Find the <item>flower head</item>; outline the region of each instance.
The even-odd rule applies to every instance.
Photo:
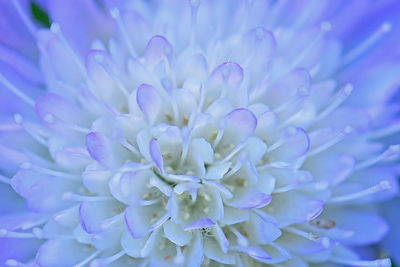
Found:
[[[2,1],[6,26],[0,29],[8,34],[0,38],[0,83],[3,103],[0,144],[2,189],[0,227],[2,255],[8,266],[215,266],[234,264],[238,266],[321,266],[325,264],[357,266],[391,266],[390,259],[363,250],[380,241],[389,230],[389,226],[380,216],[374,204],[397,195],[396,170],[393,163],[400,153],[400,147],[393,136],[400,130],[396,118],[397,106],[388,102],[398,89],[399,64],[383,51],[395,48],[392,39],[399,36],[399,20],[392,11],[400,6],[393,1],[374,3],[363,1],[338,4],[334,1],[214,1],[210,0],[138,1],[57,1],[42,2],[52,21],[50,29],[41,27],[32,19],[25,5],[16,1]],[[14,33],[9,29],[14,22],[17,27]],[[347,15],[359,7],[359,14]]]

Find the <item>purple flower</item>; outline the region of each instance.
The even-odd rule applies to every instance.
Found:
[[[398,194],[399,124],[398,88],[400,73],[398,39],[400,35],[400,4],[393,0],[375,1],[339,1],[197,0],[111,1],[45,0],[38,2],[0,0],[0,261],[7,266],[93,266],[275,266],[279,267],[328,266],[392,266],[389,257],[399,258],[397,217],[392,214],[397,202],[384,203]],[[38,13],[50,16],[52,27],[46,28],[36,18]]]

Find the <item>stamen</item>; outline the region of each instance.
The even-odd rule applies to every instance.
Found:
[[[190,4],[191,14],[190,12],[191,18],[190,43],[192,46],[195,42],[196,38],[196,34],[197,18],[198,8],[200,4],[200,0],[189,0]]]
[[[291,64],[289,68],[288,66],[288,70],[290,70],[297,66],[307,55],[314,47],[319,40],[324,36],[324,34],[331,30],[331,23],[326,21],[320,24],[320,29],[317,35],[309,44],[297,57]]]
[[[102,251],[97,251],[95,252],[91,255],[81,262],[73,266],[76,267],[82,267],[84,266],[98,256],[101,252]]]
[[[49,220],[49,216],[45,216],[44,218],[39,219],[36,221],[27,222],[22,225],[21,224],[21,229],[24,230],[30,229],[34,227],[33,232],[35,234],[38,236],[41,235],[42,237],[44,233],[43,233],[42,229],[35,227],[40,225],[41,225],[45,223]]]
[[[343,103],[351,94],[354,88],[352,84],[349,83],[344,86],[333,98],[330,104],[320,113],[318,115],[314,121],[318,121],[324,118],[328,115]]]
[[[119,171],[120,172],[136,172],[144,170],[151,169],[153,166],[152,162],[151,164],[144,165],[142,164],[138,164],[134,166],[125,165],[120,168]]]
[[[121,18],[120,12],[119,9],[115,8],[113,8],[110,12],[112,18],[114,18],[120,31],[121,31],[122,38],[129,51],[129,52],[132,56],[137,57],[137,54],[131,42],[124,23]]]
[[[333,197],[327,202],[332,203],[341,203],[349,201],[354,200],[368,196],[378,193],[382,191],[388,190],[392,188],[391,184],[386,180],[383,180],[377,184],[367,189],[363,190],[359,192],[349,194],[341,196]]]
[[[104,201],[108,201],[113,200],[113,198],[109,196],[91,196],[79,195],[72,192],[66,192],[62,195],[62,199],[65,201],[82,202],[91,202]]]
[[[122,221],[123,221],[124,217],[124,212],[121,212],[121,213],[109,218],[105,219],[101,224],[101,228],[104,230],[108,229],[109,227],[118,223]]]
[[[126,98],[129,98],[130,93],[128,91],[125,86],[122,82],[118,77],[118,74],[109,66],[105,64],[102,64],[104,60],[104,59],[103,55],[100,54],[96,54],[95,56],[95,60],[101,65],[104,70],[112,79],[116,84],[118,88],[124,94]]]
[[[387,33],[391,30],[392,24],[389,22],[384,22],[380,27],[379,29],[378,29],[370,36],[346,55],[343,57],[342,62],[342,66],[346,65],[357,59],[358,57],[369,49],[382,38],[383,35]]]
[[[275,110],[276,113],[280,113],[283,111],[288,107],[292,107],[296,105],[296,103],[300,102],[309,96],[310,92],[309,89],[303,86],[302,85],[299,89],[298,87],[296,94],[289,99],[289,100],[282,104],[278,107]]]
[[[389,146],[389,148],[381,154],[377,156],[374,158],[368,159],[364,161],[357,164],[354,169],[357,170],[365,169],[389,158],[393,156],[398,156],[400,153],[400,144],[396,145],[393,145]]]
[[[217,146],[221,140],[224,134],[224,128],[220,125],[219,124],[217,135],[213,143],[213,146],[214,148],[217,147]]]
[[[309,151],[307,154],[308,157],[313,156],[322,152],[336,144],[343,140],[345,137],[352,133],[354,129],[350,126],[346,126],[343,131],[344,132],[341,132],[335,137],[331,140],[318,147],[314,148],[314,149]]]
[[[397,122],[387,127],[374,131],[370,134],[370,138],[373,139],[377,139],[389,136],[399,132],[400,130],[400,122]]]
[[[309,53],[325,34],[326,32],[330,31],[331,27],[331,23],[329,22],[322,22],[320,25],[320,29],[318,33],[315,38],[311,41],[305,49],[303,49],[301,53],[296,57],[292,63],[273,79],[268,87],[270,87],[275,84],[275,82],[279,81],[282,77],[284,75],[288,72],[295,68],[300,62],[304,60],[304,59]]]
[[[282,145],[283,145],[286,140],[285,138],[280,138],[280,139],[267,148],[267,152],[270,152],[278,148]]]
[[[329,219],[317,218],[309,222],[310,225],[320,228],[328,230],[334,228],[336,226],[336,222],[332,220]]]
[[[177,104],[174,98],[173,97],[169,97],[169,102],[171,105],[173,112],[174,116],[173,117],[173,122],[176,123],[177,118],[178,120],[179,114],[179,109]]]
[[[21,232],[9,231],[6,229],[0,229],[0,237],[5,238],[31,238],[40,239],[38,236],[33,233],[27,232]]]
[[[185,261],[185,256],[182,252],[182,251],[181,247],[177,246],[176,247],[177,253],[174,259],[174,263],[179,264],[183,264]]]
[[[8,80],[1,74],[0,75],[0,83],[2,84],[13,93],[26,103],[32,107],[35,107],[35,101],[21,91]]]
[[[246,143],[244,142],[242,142],[238,144],[230,153],[230,154],[225,157],[221,162],[222,163],[224,163],[230,160],[246,146]]]
[[[40,173],[58,177],[64,178],[75,181],[80,180],[80,179],[81,178],[76,175],[62,172],[39,166],[33,164],[29,162],[25,162],[20,165],[21,170],[22,169],[25,169],[34,171]]]
[[[329,259],[331,262],[343,265],[351,266],[368,267],[390,267],[391,265],[391,260],[388,258],[381,259],[370,261],[366,261],[350,259],[341,258],[336,256],[331,256]]]
[[[240,233],[237,229],[233,227],[229,227],[230,230],[234,233],[237,238],[238,245],[242,247],[247,247],[249,244],[249,242],[247,238]]]
[[[259,166],[257,167],[257,171],[262,171],[271,168],[276,168],[280,169],[282,168],[286,168],[290,166],[290,164],[285,162],[280,161],[276,161],[274,162],[268,163],[264,165]]]
[[[140,152],[131,144],[123,137],[119,137],[121,138],[118,138],[119,143],[127,149],[137,156],[141,156]]]
[[[31,33],[33,37],[36,37],[36,32],[37,34],[36,28],[32,22],[32,21],[26,13],[22,8],[20,3],[22,2],[20,1],[11,1],[17,11],[18,14],[21,18],[23,22],[27,28],[30,33]]]
[[[312,176],[306,173],[300,173],[297,178],[294,182],[285,186],[275,189],[274,190],[272,193],[273,194],[283,193],[295,189],[308,183],[312,181]]]
[[[40,132],[35,128],[28,124],[24,122],[23,117],[19,114],[15,114],[14,117],[15,122],[21,126],[29,135],[39,143],[47,147],[47,140],[45,140],[41,135],[40,137]]]
[[[29,265],[23,263],[13,259],[8,259],[5,263],[6,266],[13,267],[28,267]]]
[[[182,168],[184,164],[188,154],[190,138],[189,136],[185,138],[184,139],[182,147],[182,152],[180,161],[179,166],[181,168]]]
[[[80,58],[69,44],[67,40],[65,38],[61,31],[60,26],[58,23],[52,23],[50,29],[59,39],[68,52],[71,56],[77,65],[82,75],[86,78],[87,78],[86,68]]]
[[[77,125],[64,122],[63,121],[63,126],[65,126],[70,129],[80,133],[87,134],[91,132],[91,130],[87,128],[83,127]],[[55,123],[57,118],[53,115],[53,114],[49,113],[45,115],[44,118],[45,121],[50,124]]]
[[[236,172],[240,170],[243,165],[244,161],[242,160],[238,160],[236,164],[223,176],[226,177],[226,178],[231,176],[235,174]]]
[[[306,232],[302,230],[292,227],[286,227],[285,230],[290,232],[294,234],[305,238],[311,241],[320,243],[324,248],[328,248],[331,247],[332,244],[329,238],[325,237],[319,237],[311,232]]]
[[[0,182],[7,184],[10,184],[11,180],[11,179],[4,176],[0,174]]]
[[[112,263],[120,258],[127,253],[124,252],[126,251],[121,251],[109,257],[105,258],[99,258],[92,261],[91,266],[92,267],[100,267],[108,265]]]

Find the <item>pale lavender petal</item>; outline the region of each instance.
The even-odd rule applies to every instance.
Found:
[[[245,140],[251,136],[255,130],[257,125],[257,120],[253,113],[246,109],[240,108],[241,109],[236,109],[231,112],[225,117],[225,121],[224,136],[222,142],[232,144],[237,144],[240,142]]]
[[[270,203],[272,198],[270,195],[267,195],[255,190],[250,190],[243,195],[243,196],[236,200],[229,202],[228,202],[230,206],[240,209],[249,209],[260,208],[264,207]]]
[[[161,173],[162,174],[164,174],[164,166],[163,159],[158,142],[154,139],[153,138],[150,142],[149,147],[150,154],[153,161],[156,165]]]
[[[150,123],[154,123],[162,107],[162,99],[160,95],[156,89],[150,85],[144,84],[143,84],[138,87],[136,97],[138,106],[142,111],[145,116]]]

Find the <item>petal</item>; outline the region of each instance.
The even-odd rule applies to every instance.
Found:
[[[227,201],[229,205],[235,208],[242,209],[249,209],[260,208],[264,207],[270,203],[272,198],[270,195],[267,195],[256,190],[247,190],[239,196],[238,194],[235,194],[235,199],[230,201]]]
[[[353,232],[355,233],[341,242],[350,245],[358,246],[362,246],[379,242],[387,233],[389,229],[389,225],[386,223],[382,217],[376,214],[369,212],[362,211],[353,209],[340,209],[342,210],[334,209],[336,210],[329,209],[326,215],[329,218],[334,218],[338,228]],[[372,228],[375,231],[371,231]]]
[[[127,232],[124,233],[121,239],[121,245],[125,252],[130,256],[135,258],[139,257],[140,258],[148,257],[151,252],[152,247],[156,244],[155,243],[157,235],[157,231],[154,231],[154,232],[147,236],[140,238],[134,238]]]
[[[139,107],[151,125],[152,124],[156,121],[156,120],[158,116],[161,111],[163,102],[162,98],[158,91],[152,86],[147,84],[143,84],[138,87],[136,95],[137,103]]]
[[[214,224],[216,225],[212,228],[212,232],[216,241],[220,248],[224,253],[227,253],[229,248],[229,241],[228,241],[226,236],[221,227],[217,224]]]
[[[71,203],[64,200],[62,196],[66,192],[74,191],[77,185],[76,185],[75,181],[63,180],[53,177],[43,178],[32,185],[27,192],[25,197],[26,201],[27,208],[32,211],[39,212],[52,212],[60,210],[65,208],[71,205]]]
[[[146,206],[128,206],[125,211],[125,221],[129,231],[134,238],[140,238],[146,236],[153,229],[155,229],[162,225],[169,217],[168,213],[163,207],[162,203],[158,203],[158,204]]]
[[[322,201],[310,198],[300,193],[294,192],[293,191],[280,194],[274,194],[271,203],[267,206],[265,210],[279,221],[281,227],[287,226],[293,224],[302,223],[307,222],[317,217],[322,211],[324,207],[324,203]]]
[[[148,43],[146,48],[145,57],[147,67],[151,70],[155,69],[154,68],[158,63],[166,58],[170,60],[172,59],[173,53],[173,47],[163,36],[157,35],[153,37],[152,37]]]
[[[271,63],[273,54],[275,50],[276,42],[273,33],[261,27],[257,27],[244,34],[241,39],[238,43],[233,53],[233,60],[237,60],[239,62],[245,67],[246,71],[246,75],[250,75],[250,81],[259,81],[263,79],[269,68]]]
[[[308,135],[304,129],[300,128],[288,128],[286,138],[281,146],[274,150],[269,153],[269,158],[270,156],[271,161],[277,161],[290,162],[297,159],[303,155],[308,151],[310,142]]]
[[[0,238],[0,247],[1,251],[0,256],[0,261],[5,267],[4,263],[8,260],[11,259],[19,261],[24,262],[28,261],[32,259],[39,248],[43,241],[36,239],[32,239],[10,238]]]
[[[235,247],[235,249],[241,252],[246,254],[251,257],[259,261],[267,260],[271,259],[271,256],[261,248],[259,247]]]
[[[102,222],[106,219],[111,217],[115,215],[115,211],[122,207],[116,204],[115,202],[108,201],[106,202],[81,202],[79,209],[79,216],[81,221],[82,227],[85,231],[91,234],[93,233],[97,233],[102,231]]]
[[[279,82],[272,87],[267,89],[267,90],[263,96],[264,102],[273,110],[288,101],[291,97],[295,97],[297,93],[299,88],[303,88],[307,91],[310,91],[312,80],[308,70],[301,68],[293,71],[287,74],[283,77],[279,77]]]
[[[224,264],[235,264],[236,261],[233,253],[229,253],[223,252],[216,242],[210,238],[206,238],[203,243],[205,256],[210,259],[218,262]]]
[[[203,159],[203,162],[209,164],[213,163],[214,151],[210,143],[208,142],[203,138],[196,138],[191,141],[189,150],[191,154],[192,153],[200,154],[202,159]]]
[[[63,34],[75,50],[82,54],[89,48],[91,37],[96,36],[105,38],[111,29],[111,21],[106,17],[102,13],[98,6],[94,3],[89,2],[85,3],[80,3],[76,0],[66,2],[59,0],[47,1],[47,5],[48,11],[52,20],[60,24]],[[77,6],[81,7],[78,9],[75,7]]]
[[[96,162],[96,164],[88,165],[85,170],[82,174],[82,181],[86,188],[93,193],[102,194],[109,194],[108,182],[111,177],[111,171],[107,170],[102,169]]]
[[[180,225],[176,224],[171,221],[166,221],[163,225],[164,233],[167,238],[172,242],[180,246],[184,246],[189,243],[192,237],[192,235],[190,231],[184,231]]]
[[[311,171],[314,177],[320,181],[325,181],[335,185],[340,183],[347,179],[347,178],[353,171],[356,161],[356,159],[352,156],[340,154],[331,154],[333,155],[320,156],[312,158],[304,164],[304,168]]]
[[[19,229],[26,230],[24,229],[29,229],[30,226],[35,225],[35,223],[43,219],[43,215],[42,215],[38,213],[14,213],[12,214],[5,214],[1,216],[0,217],[0,229],[5,229],[9,231],[13,231]]]
[[[85,125],[87,120],[85,113],[80,110],[77,106],[70,102],[66,99],[58,95],[54,94],[44,94],[39,97],[36,102],[35,107],[36,112],[38,116],[42,123],[51,129],[61,133],[67,133],[71,132],[65,124],[80,125]]]
[[[229,199],[233,197],[232,191],[231,193],[228,188],[223,185],[222,184],[215,181],[211,181],[205,180],[204,179],[203,184],[205,184],[215,188],[216,189],[221,193],[224,198]]]
[[[164,168],[163,159],[160,148],[158,142],[154,139],[153,138],[150,142],[149,147],[150,154],[153,161],[155,163],[159,170],[162,175],[164,175]]]
[[[222,144],[237,144],[240,142],[245,140],[251,136],[256,128],[257,124],[257,120],[253,113],[246,109],[240,108],[241,109],[236,109],[229,113],[225,118],[225,122],[224,135],[221,141]]]
[[[325,251],[329,250],[334,244],[334,242],[331,242],[328,238],[324,237],[314,240],[309,239],[289,232],[285,232],[279,240],[279,244],[286,248],[288,250],[299,255],[305,255],[316,254]]]
[[[227,206],[225,207],[224,208],[224,216],[220,221],[225,224],[227,225],[231,225],[247,221],[249,218],[249,214],[248,210],[239,209]]]
[[[192,241],[189,246],[188,252],[186,256],[187,259],[186,266],[200,267],[204,259],[204,250],[203,245],[202,238],[200,233],[197,233],[195,237],[192,240]]]
[[[254,239],[258,244],[266,244],[270,243],[274,241],[282,235],[282,233],[278,226],[275,225],[265,220],[256,214],[251,214],[250,217],[250,221],[248,222],[249,230],[253,233]]]
[[[250,161],[255,165],[261,160],[267,151],[267,146],[265,142],[264,142],[259,138],[252,136],[247,140],[246,145],[244,149],[244,151],[246,151]]]
[[[185,227],[184,230],[186,231],[199,229],[203,228],[207,228],[215,225],[215,222],[213,221],[209,218],[202,218]]]
[[[224,176],[229,170],[232,164],[230,161],[227,161],[227,162],[216,164],[214,164],[207,168],[206,178],[209,179],[215,180],[219,180],[223,178]]]
[[[112,140],[103,134],[98,132],[90,132],[86,137],[86,146],[90,156],[104,166],[113,168],[118,166],[122,164],[129,155],[127,151],[118,143]]]
[[[220,87],[225,85],[230,87],[230,88],[234,89],[238,88],[241,83],[243,80],[243,70],[237,63],[231,62],[226,62],[216,68],[212,73],[210,77],[209,82],[210,89],[213,89],[215,87]]]
[[[84,244],[79,243],[74,240],[66,239],[54,239],[46,242],[40,247],[36,256],[36,261],[40,266],[47,267],[68,267],[73,266],[79,263],[96,251],[92,248],[91,248]]]

